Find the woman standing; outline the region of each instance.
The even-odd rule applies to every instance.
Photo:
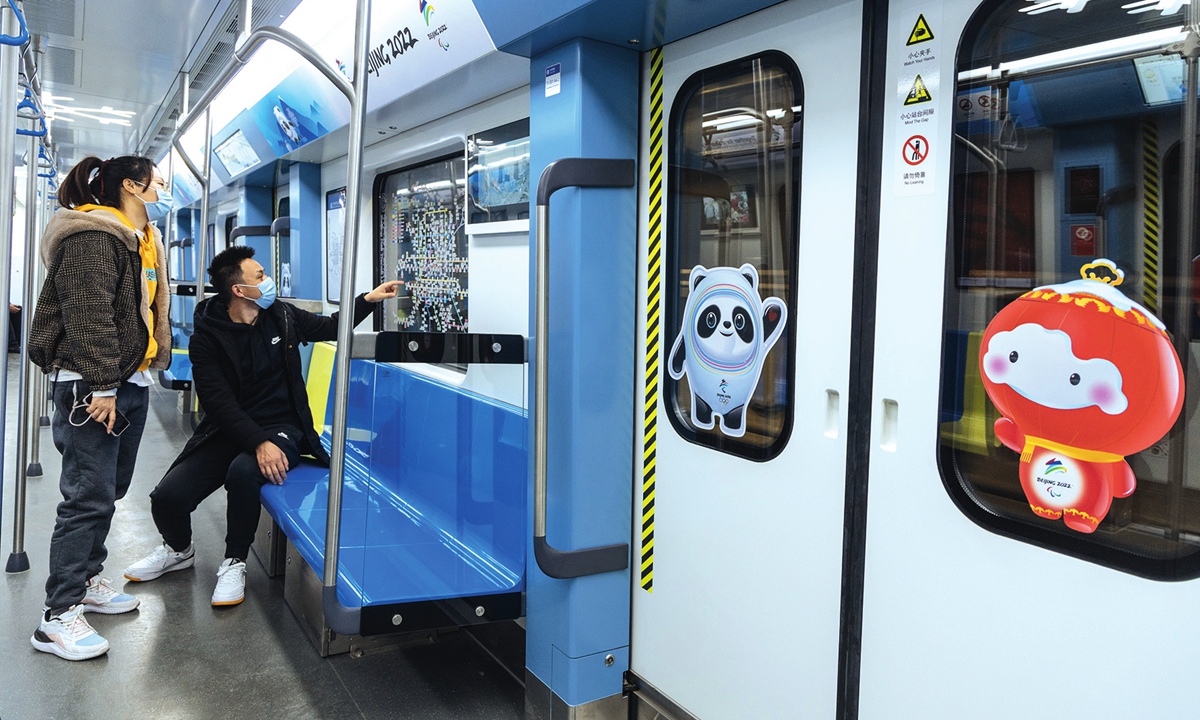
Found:
[[[105,542],[117,501],[127,492],[146,418],[151,369],[164,369],[170,365],[169,295],[161,234],[149,223],[164,218],[173,200],[153,162],[144,157],[126,156],[103,161],[90,156],[73,168],[57,191],[61,208],[46,226],[40,251],[47,273],[32,323],[29,344],[29,358],[51,377],[56,408],[52,427],[55,445],[63,456],[60,488],[63,495],[50,545],[46,608],[31,641],[36,649],[70,660],[83,660],[107,653],[110,644],[87,624],[83,612],[113,614],[131,611],[139,605],[137,598],[117,591],[100,575],[107,552]]]

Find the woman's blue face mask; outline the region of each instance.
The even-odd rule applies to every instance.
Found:
[[[172,194],[168,191],[159,187],[154,187],[145,183],[138,183],[148,190],[155,190],[157,199],[153,202],[148,202],[139,197],[145,205],[148,219],[149,221],[154,222],[161,220],[166,217],[174,207],[174,199]]]

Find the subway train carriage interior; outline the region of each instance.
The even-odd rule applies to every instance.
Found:
[[[0,0],[0,229],[0,281],[8,284],[7,363],[0,363],[0,538],[6,563],[0,613],[0,718],[365,718],[583,720],[1200,718],[1200,244],[1200,2],[1152,0]]]

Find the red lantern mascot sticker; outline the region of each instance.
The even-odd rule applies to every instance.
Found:
[[[1166,435],[1181,411],[1184,398],[1182,367],[1162,322],[1116,289],[1125,276],[1110,260],[1100,259],[1083,267],[1080,280],[1034,289],[1002,309],[989,324],[982,339],[981,372],[986,392],[1003,416],[995,422],[995,434],[1006,446],[1021,454],[1020,480],[1031,509],[1038,517],[1063,521],[1071,530],[1092,533],[1107,514],[1113,497],[1128,497],[1136,489],[1136,478],[1124,458],[1149,447]]]

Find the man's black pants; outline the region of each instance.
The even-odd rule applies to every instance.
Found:
[[[224,435],[218,434],[202,444],[172,467],[151,493],[151,508],[154,521],[165,542],[177,552],[185,551],[191,543],[191,514],[204,499],[224,485],[227,492],[227,528],[225,557],[246,560],[257,529],[261,509],[260,488],[269,481],[260,471],[255,453],[243,451],[239,445]],[[274,426],[266,428],[273,436],[272,441],[286,454],[289,469],[295,469],[301,460],[297,442],[304,436],[297,428],[289,426]]]

